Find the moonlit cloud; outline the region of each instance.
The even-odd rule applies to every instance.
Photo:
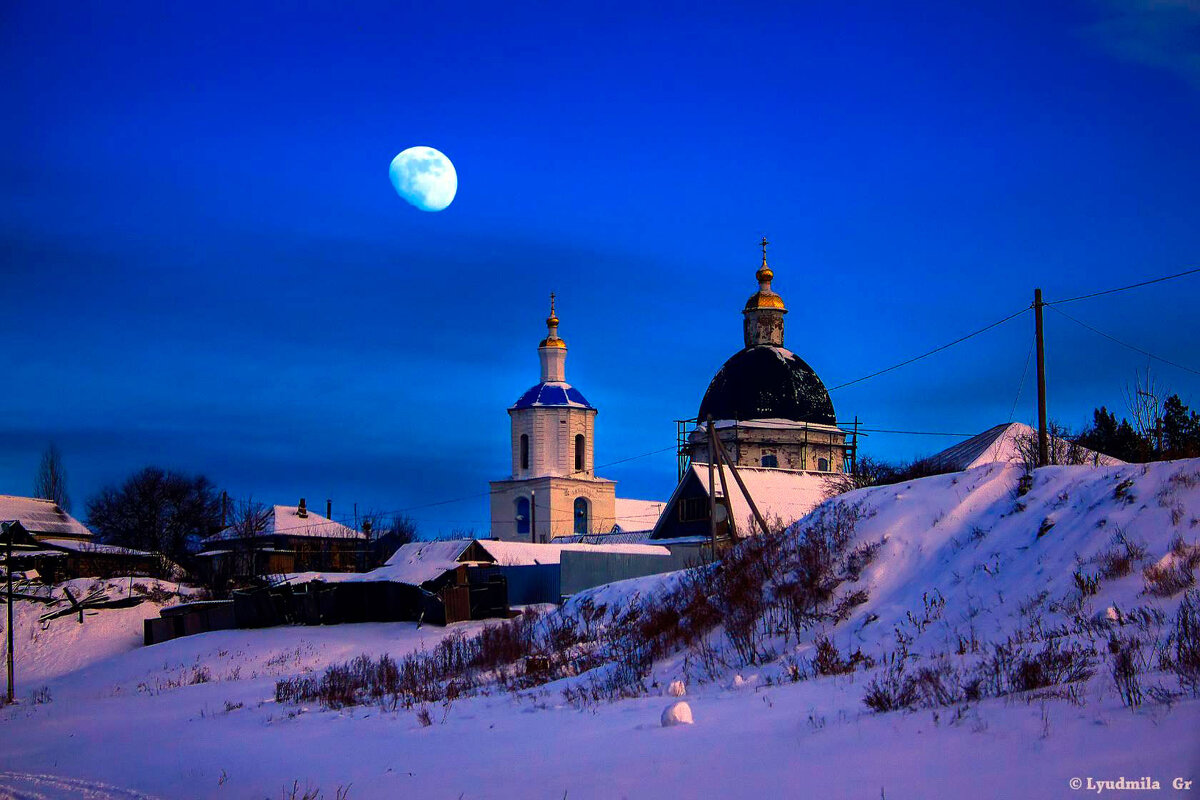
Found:
[[[1126,60],[1170,71],[1180,75],[1200,90],[1200,0],[1110,0],[1100,5],[1106,12],[1103,19],[1087,28],[1086,34],[1111,54]]]

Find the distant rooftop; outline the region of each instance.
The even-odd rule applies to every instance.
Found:
[[[24,528],[31,534],[38,537],[59,537],[91,539],[93,535],[91,531],[52,501],[36,498],[5,495],[0,495],[0,520],[19,520]]]

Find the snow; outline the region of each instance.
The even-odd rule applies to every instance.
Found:
[[[644,544],[591,544],[525,543],[488,540],[480,540],[480,545],[495,558],[498,565],[560,564],[563,551],[576,551],[621,554],[634,554],[667,556],[671,553],[666,547]]]
[[[991,463],[1021,463],[1025,460],[1021,450],[1021,442],[1035,442],[1037,433],[1031,426],[1021,423],[1010,423],[998,425],[921,461],[945,469],[963,471]],[[1082,459],[1094,465],[1114,466],[1125,463],[1117,459],[1065,441],[1057,437],[1050,437],[1051,449],[1065,452],[1067,448],[1073,448]]]
[[[785,525],[803,517],[832,495],[845,487],[845,476],[840,474],[743,467],[738,467],[738,472],[757,507],[769,524],[777,519]],[[713,484],[718,497],[723,496],[721,481],[722,472],[729,490],[732,513],[740,535],[746,535],[753,517],[750,506],[728,466],[714,467]],[[708,464],[691,464],[692,469],[706,493],[708,488]]]
[[[428,708],[434,724],[424,728],[410,711],[364,706],[332,712],[274,702],[275,678],[307,674],[363,653],[401,655],[495,623],[466,623],[442,627],[395,623],[216,631],[140,648],[140,619],[158,613],[155,606],[100,611],[81,626],[71,617],[55,620],[32,648],[29,603],[18,603],[18,687],[23,703],[0,711],[0,795],[60,797],[278,797],[295,782],[333,796],[338,786],[351,786],[350,797],[588,798],[729,797],[1071,797],[1070,779],[1112,780],[1150,775],[1167,787],[1174,777],[1200,781],[1200,699],[1184,697],[1131,709],[1122,706],[1103,661],[1093,678],[1079,686],[1079,703],[1027,696],[988,699],[957,708],[874,714],[861,701],[869,672],[780,683],[780,662],[734,666],[711,682],[687,680],[687,706],[696,723],[663,730],[664,690],[579,710],[553,684],[518,695],[495,691]],[[858,581],[870,598],[841,623],[815,631],[875,656],[895,649],[896,634],[935,592],[946,600],[942,614],[912,636],[913,657],[930,659],[969,627],[988,642],[1029,626],[1028,603],[1045,591],[1051,600],[1071,592],[1075,569],[1092,569],[1118,530],[1147,548],[1145,561],[1126,576],[1106,579],[1088,603],[1093,616],[1153,607],[1170,616],[1180,599],[1146,596],[1140,567],[1164,560],[1176,535],[1192,546],[1200,535],[1200,459],[1148,465],[1048,468],[1035,471],[1030,489],[1018,496],[1021,468],[1003,464],[841,495],[813,510],[809,523],[837,507],[859,509],[856,541],[885,541]],[[662,594],[680,582],[682,572],[613,583],[573,597],[559,613],[575,615],[584,599],[615,605]],[[688,672],[681,655],[654,663],[651,678],[667,691]],[[1146,685],[1168,685],[1172,676],[1150,669]],[[52,701],[35,705],[30,695],[44,684]],[[207,669],[209,681],[189,685],[199,668]],[[807,640],[794,653],[809,656]]]
[[[679,725],[690,725],[694,723],[691,708],[686,701],[678,701],[668,706],[663,712],[661,718],[661,725],[664,727],[671,727]]]
[[[38,538],[50,535],[89,539],[93,536],[92,532],[81,523],[56,505],[53,501],[35,498],[6,495],[0,495],[0,520],[6,521],[19,520],[27,531]]]
[[[300,517],[298,506],[274,505],[267,516],[266,527],[255,535],[259,537],[275,536],[366,539],[366,535],[340,523],[333,521],[310,510],[306,510],[306,516]],[[209,542],[226,541],[241,538],[236,529],[230,527],[204,541]]]
[[[615,502],[616,527],[624,532],[647,531],[652,530],[667,505],[662,501],[650,501],[616,497]]]
[[[680,680],[673,680],[668,687],[668,695],[674,697],[681,697],[686,695],[686,688],[684,683]]]

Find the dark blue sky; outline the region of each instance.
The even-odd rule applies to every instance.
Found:
[[[1200,8],[1192,4],[1075,2],[1062,4],[880,3],[679,4],[648,11],[639,4],[316,4],[12,3],[1,14],[7,124],[0,127],[0,235],[2,242],[0,492],[28,494],[40,452],[51,439],[64,451],[77,512],[97,489],[148,463],[205,473],[236,496],[287,502],[398,509],[481,493],[508,470],[508,406],[535,380],[548,292],[558,292],[569,379],[598,407],[598,465],[673,445],[675,418],[693,415],[712,374],[740,345],[740,307],[753,291],[759,236],[768,234],[777,289],[790,306],[786,342],[833,386],[934,347],[1027,305],[1037,284],[1051,300],[1198,266],[1200,244]],[[839,415],[882,428],[975,432],[1008,419],[1033,335],[1028,315],[926,361],[832,394]],[[1073,305],[1065,310],[1113,335],[1185,365],[1200,364],[1199,276]],[[1077,428],[1097,404],[1121,407],[1124,386],[1147,360],[1049,313],[1047,321],[1051,416]],[[457,165],[460,193],[446,212],[421,213],[395,196],[386,169],[395,153],[418,143],[442,149]],[[605,468],[623,496],[665,498],[675,483],[672,452]],[[412,510],[426,534],[487,526],[487,498]],[[955,440],[876,435],[866,452],[907,459]],[[1200,377],[1155,365],[1158,381],[1200,405]],[[1032,367],[1015,418],[1033,417]]]

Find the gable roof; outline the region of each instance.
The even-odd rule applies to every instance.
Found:
[[[1022,449],[1029,446],[1026,442],[1036,442],[1037,432],[1029,425],[1022,423],[1007,423],[998,425],[922,460],[927,465],[948,471],[963,471],[989,463],[1000,463],[1021,462],[1025,460]],[[1115,458],[1091,450],[1058,437],[1049,437],[1052,451],[1072,449],[1085,463],[1112,466],[1126,463]]]
[[[630,532],[647,531],[653,529],[658,519],[666,508],[666,502],[641,500],[625,498],[615,498],[615,528],[620,532]]]
[[[786,526],[803,517],[826,499],[849,488],[847,476],[841,474],[738,466],[737,471],[759,511],[770,525],[777,518]],[[714,485],[716,498],[724,497],[720,477],[723,472],[730,493],[729,505],[740,536],[746,534],[754,513],[731,472],[727,466],[714,467]],[[692,463],[668,503],[668,508],[673,507],[686,486],[698,484],[703,495],[708,496],[708,463]]]
[[[5,495],[0,495],[0,519],[9,520],[19,520],[27,531],[34,536],[43,537],[47,536],[90,539],[93,535],[90,530],[52,501],[36,498]]]
[[[299,517],[299,506],[289,506],[275,505],[268,512],[264,528],[254,537],[281,536],[346,539],[366,539],[366,534],[308,510],[306,517]],[[232,526],[207,539],[206,542],[227,541],[243,538]]]

